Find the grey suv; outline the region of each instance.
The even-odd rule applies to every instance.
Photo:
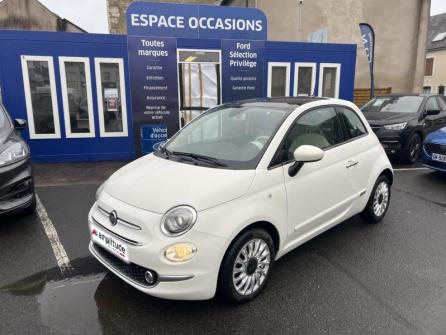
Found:
[[[18,212],[31,213],[35,212],[36,202],[34,191],[32,166],[28,146],[20,135],[19,131],[25,129],[27,125],[26,120],[17,119],[13,121],[8,114],[4,106],[0,102],[0,215],[16,213]]]

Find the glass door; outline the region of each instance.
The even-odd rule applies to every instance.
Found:
[[[53,58],[50,56],[22,56],[21,61],[27,113],[30,136],[31,139],[43,139],[60,138],[60,129],[58,108],[55,81]]]
[[[178,56],[179,85],[180,103],[180,126],[183,127],[195,117],[199,115],[204,111],[221,103],[221,81],[220,66],[221,52],[217,50],[178,49]]]

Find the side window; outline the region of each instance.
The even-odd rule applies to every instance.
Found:
[[[440,108],[443,110],[446,110],[446,96],[440,96],[439,99]]]
[[[293,153],[300,145],[312,145],[322,149],[326,149],[337,144],[344,142],[345,140],[341,125],[338,118],[334,107],[323,107],[325,108],[315,109],[308,112],[299,117],[292,126],[286,137],[280,150],[278,159],[275,160],[275,164],[279,164],[293,159]]]
[[[340,115],[343,120],[351,138],[353,138],[361,136],[367,133],[367,131],[364,125],[360,119],[354,111],[348,108],[341,107],[337,107],[337,109]]]
[[[438,110],[439,108],[437,101],[435,97],[430,97],[427,101],[425,106],[425,110]]]

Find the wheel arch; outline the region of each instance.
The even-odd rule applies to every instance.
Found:
[[[393,184],[394,176],[392,171],[390,170],[392,169],[387,168],[385,169],[381,172],[379,176],[384,175],[389,181],[391,186]]]
[[[265,220],[259,220],[246,225],[241,229],[233,236],[224,253],[222,258],[221,258],[218,272],[217,287],[217,291],[220,284],[221,278],[221,274],[224,261],[229,251],[235,242],[238,238],[240,236],[247,231],[258,228],[265,230],[271,237],[273,241],[275,249],[277,255],[280,245],[281,241],[279,229],[275,225],[269,221]]]

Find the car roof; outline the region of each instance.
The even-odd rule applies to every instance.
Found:
[[[318,97],[312,96],[300,96],[296,97],[283,97],[261,98],[243,100],[231,102],[223,105],[229,107],[232,105],[241,106],[251,106],[266,107],[266,106],[286,109],[289,110],[293,110],[297,107],[311,102],[323,100],[329,100],[329,98]]]
[[[414,96],[422,97],[425,98],[435,96],[439,96],[439,94],[433,94],[423,93],[419,94],[415,93],[396,93],[392,94],[384,95],[379,95],[375,96],[375,98],[394,97]]]

